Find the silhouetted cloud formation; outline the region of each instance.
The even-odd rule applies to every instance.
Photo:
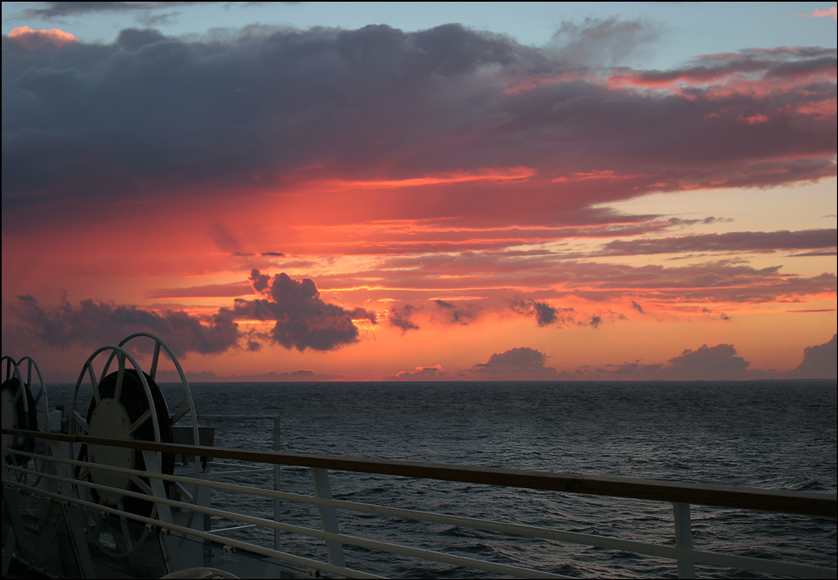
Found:
[[[629,364],[613,365],[598,369],[595,374],[600,377],[611,377],[623,380],[740,380],[752,378],[764,378],[768,376],[765,372],[749,370],[750,362],[738,355],[734,346],[730,344],[720,344],[710,347],[705,344],[696,350],[684,349],[681,354],[672,358],[661,364],[641,364],[637,362]]]
[[[360,333],[353,322],[353,318],[376,322],[374,314],[359,308],[350,311],[336,305],[323,302],[313,280],[306,278],[298,282],[283,272],[272,278],[253,268],[250,277],[254,290],[265,295],[265,299],[251,301],[240,299],[236,300],[232,312],[237,316],[244,316],[267,321],[275,321],[275,325],[270,334],[270,339],[288,349],[295,348],[300,351],[308,349],[323,351],[331,350],[356,342]]]
[[[484,363],[479,363],[470,368],[465,370],[466,376],[488,380],[553,380],[559,378],[560,374],[554,368],[546,367],[547,355],[535,349],[524,347],[509,349],[502,353],[495,353]]]
[[[209,354],[219,354],[236,347],[239,340],[242,336],[229,311],[221,310],[215,315],[207,317],[192,316],[182,311],[168,310],[161,313],[152,312],[131,306],[119,306],[91,300],[82,300],[77,307],[64,300],[56,309],[43,309],[32,296],[19,296],[17,302],[21,319],[25,325],[19,330],[23,335],[28,334],[45,345],[62,349],[75,345],[92,348],[115,343],[133,332],[147,331],[160,337],[181,357],[190,353]]]
[[[642,364],[638,361],[633,363],[607,365],[600,368],[579,367],[574,371],[556,369],[546,366],[548,356],[534,348],[524,347],[514,348],[501,353],[494,353],[487,361],[459,371],[445,371],[440,365],[419,367],[411,371],[402,371],[384,380],[425,381],[477,380],[632,380],[640,381],[747,380],[774,378],[803,379],[838,379],[838,350],[835,345],[838,335],[834,335],[828,343],[805,348],[803,362],[795,369],[782,373],[771,370],[750,369],[751,363],[738,354],[732,344],[702,345],[696,350],[688,349],[660,364]]]
[[[547,326],[553,324],[562,326],[571,322],[574,320],[574,312],[572,308],[560,308],[554,307],[545,302],[532,299],[519,298],[513,301],[511,305],[511,309],[516,312],[530,316],[536,319],[539,326]]]
[[[605,244],[601,253],[608,256],[692,252],[773,252],[783,250],[797,250],[830,249],[835,253],[838,230],[834,229],[764,232],[732,232],[720,234],[707,234],[679,237],[650,239],[616,240]]]
[[[411,319],[417,309],[409,304],[400,308],[398,307],[390,308],[388,321],[390,325],[401,329],[403,333],[407,332],[409,330],[415,330],[419,329],[418,324]]]
[[[438,308],[438,314],[440,314],[443,322],[451,324],[457,324],[465,326],[471,323],[476,318],[476,313],[467,307],[459,307],[455,304],[449,301],[437,299],[434,302]]]
[[[401,371],[392,376],[384,378],[384,380],[415,381],[447,381],[458,380],[457,376],[442,370],[440,365],[428,367],[418,367],[412,371]]]
[[[799,366],[792,370],[783,375],[790,378],[811,378],[815,379],[832,378],[838,378],[838,345],[835,334],[830,341],[821,345],[817,345],[808,347],[804,350],[803,360]]]
[[[63,349],[73,345],[93,347],[114,343],[132,332],[147,331],[159,336],[179,354],[219,354],[235,348],[251,351],[260,351],[262,338],[253,332],[242,333],[235,321],[244,318],[276,322],[267,339],[289,349],[328,351],[356,342],[359,338],[359,332],[352,319],[363,319],[376,323],[375,314],[359,308],[348,310],[322,300],[314,282],[310,279],[295,281],[283,272],[271,278],[255,269],[251,272],[250,280],[254,290],[265,295],[264,299],[252,300],[236,299],[232,308],[219,308],[217,314],[202,317],[175,310],[155,311],[83,299],[77,308],[65,300],[56,309],[43,309],[33,296],[18,296],[18,312],[22,325],[17,331],[50,346]]]

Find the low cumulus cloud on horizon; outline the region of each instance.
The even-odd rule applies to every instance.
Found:
[[[835,335],[827,343],[808,347],[804,350],[802,362],[796,368],[783,372],[750,369],[750,362],[739,356],[734,346],[729,344],[720,344],[710,347],[705,344],[694,350],[685,348],[680,354],[660,364],[642,364],[638,362],[629,364],[609,365],[597,368],[581,368],[573,372],[547,367],[548,355],[536,349],[525,347],[514,348],[501,353],[493,353],[487,361],[456,372],[444,371],[440,365],[419,367],[411,371],[402,371],[385,379],[391,380],[438,381],[471,380],[532,380],[539,381],[562,380],[658,380],[662,381],[715,380],[754,380],[772,378],[803,379],[829,379],[838,378],[838,350]]]

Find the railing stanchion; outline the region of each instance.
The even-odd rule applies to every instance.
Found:
[[[280,452],[280,416],[273,417],[273,448],[275,452]],[[276,463],[273,467],[274,483],[273,487],[275,492],[280,492],[280,464]],[[274,522],[279,522],[281,514],[280,505],[280,501],[277,497],[273,499]],[[280,537],[278,529],[274,529],[274,549],[279,551],[280,547]]]
[[[314,481],[315,492],[315,496],[319,498],[332,499],[332,495],[329,477],[328,470],[324,468],[318,468],[312,467],[312,473]],[[332,533],[340,533],[335,507],[320,505],[319,509],[323,530]],[[327,551],[330,564],[343,567],[346,566],[342,543],[334,540],[326,540]]]
[[[693,546],[692,541],[690,503],[673,503],[675,524],[676,548],[688,549],[691,550]],[[679,578],[691,579],[695,577],[694,562],[690,560],[679,558],[677,562]]]

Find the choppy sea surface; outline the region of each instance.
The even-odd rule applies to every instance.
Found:
[[[447,463],[831,493],[836,493],[836,381],[773,381],[737,382],[577,383],[488,382],[484,383],[197,383],[191,385],[200,425],[215,427],[216,446],[273,449],[273,422],[262,417],[279,417],[281,451]],[[337,472],[330,477],[334,498],[528,524],[673,546],[674,540],[671,504]],[[581,577],[677,577],[674,562],[578,545],[523,539],[504,541],[494,535],[452,526],[350,516],[340,519],[341,531],[356,531],[372,538]],[[831,520],[692,505],[694,548],[836,567],[836,520]],[[483,577],[452,566],[429,564],[347,548],[349,566],[394,577]],[[280,488],[297,493],[312,494],[311,473],[305,468],[282,467]],[[282,550],[322,558],[325,552],[318,541],[282,536]],[[272,517],[271,503],[216,496],[214,500],[256,515]],[[283,504],[284,521],[319,528],[317,512]],[[770,577],[697,565],[697,574],[704,577]],[[178,408],[181,386],[163,386],[171,409]],[[71,386],[50,393],[50,403],[70,403]],[[271,474],[250,475],[248,484],[272,487]],[[241,537],[270,546],[270,539],[242,530]],[[202,415],[239,415],[251,418],[232,420],[201,419]]]

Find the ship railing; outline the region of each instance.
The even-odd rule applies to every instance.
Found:
[[[418,462],[159,443],[3,429],[3,435],[29,436],[58,442],[131,448],[142,452],[148,469],[143,471],[96,464],[96,468],[158,480],[153,496],[13,465],[4,465],[3,482],[5,487],[139,521],[169,534],[177,534],[219,543],[227,549],[239,549],[304,568],[313,577],[321,571],[343,577],[370,578],[383,576],[347,566],[344,547],[348,545],[520,578],[568,578],[560,574],[372,539],[340,532],[337,510],[443,524],[487,532],[577,544],[668,559],[676,563],[679,577],[694,577],[696,564],[717,566],[771,574],[807,578],[836,578],[836,568],[693,549],[690,505],[712,506],[783,513],[836,520],[836,494],[829,494],[681,483],[666,481],[556,473]],[[330,472],[338,471],[527,489],[672,503],[673,508],[674,546],[505,522],[341,500],[332,498]],[[173,523],[170,517],[149,518],[60,493],[27,486],[24,477],[13,477],[14,472],[53,479],[61,490],[80,485],[103,491],[112,491],[155,502],[164,516],[170,509],[189,510],[271,530],[324,540],[329,561],[307,558],[222,535]],[[158,453],[170,453],[249,462],[273,467],[292,466],[311,469],[315,490],[311,496],[209,480],[159,473]],[[182,487],[197,486],[283,501],[310,504],[318,508],[322,525],[320,530],[168,498],[163,491],[162,481],[174,482]],[[86,464],[54,453],[48,457],[27,451],[3,449],[3,454],[12,453],[73,466]]]

